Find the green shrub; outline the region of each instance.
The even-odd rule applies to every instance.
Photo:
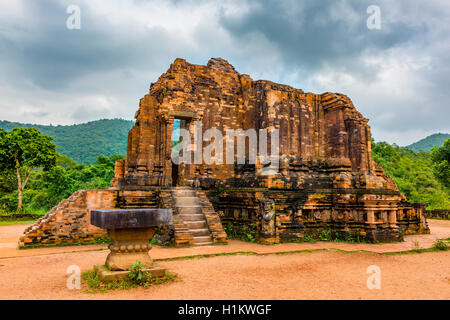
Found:
[[[251,242],[256,242],[257,238],[257,229],[256,225],[245,225],[235,226],[230,222],[225,225],[224,226],[224,230],[227,234],[228,239],[233,239]]]
[[[153,285],[157,285],[169,282],[175,281],[178,279],[178,275],[166,271],[165,275],[160,277],[154,277],[150,274],[145,272],[145,268],[141,262],[138,261],[130,267],[129,279],[107,282],[101,281],[99,274],[94,270],[90,270],[82,273],[82,278],[88,286],[88,292],[97,293],[104,293],[110,290],[120,289],[121,290],[127,290],[141,286],[146,287]]]
[[[448,250],[449,247],[448,246],[445,242],[441,240],[437,240],[433,245],[433,248],[444,251]]]
[[[327,229],[328,230],[323,230],[320,235],[319,237],[320,241],[330,241],[331,239],[331,230]]]

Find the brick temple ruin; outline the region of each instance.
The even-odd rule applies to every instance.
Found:
[[[249,75],[240,74],[225,59],[213,58],[205,66],[191,64],[182,59],[176,59],[165,74],[150,86],[150,92],[141,99],[134,126],[129,132],[126,158],[116,163],[115,175],[110,188],[99,190],[80,190],[59,204],[27,230],[20,241],[20,246],[66,243],[89,242],[104,236],[106,232],[89,224],[90,209],[162,207],[172,209],[174,213],[174,224],[167,236],[178,246],[226,243],[227,238],[222,225],[232,224],[234,228],[253,226],[260,241],[266,244],[287,241],[300,241],[307,236],[316,238],[325,231],[335,237],[360,239],[383,242],[402,239],[403,234],[429,233],[424,211],[424,204],[410,204],[393,181],[371,157],[371,135],[367,120],[355,108],[347,95],[333,93],[315,94],[265,80],[253,81]],[[261,175],[262,163],[227,164],[185,163],[175,165],[171,157],[173,145],[172,138],[175,120],[194,137],[194,123],[201,121],[203,131],[213,127],[223,132],[229,129],[279,129],[279,170],[271,175]],[[192,149],[206,147],[208,142],[196,146],[192,143]]]

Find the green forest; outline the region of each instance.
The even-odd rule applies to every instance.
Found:
[[[416,153],[407,147],[400,147],[396,145],[391,145],[385,142],[377,142],[372,141],[372,155],[374,160],[382,167],[385,172],[393,178],[402,193],[407,197],[410,202],[424,202],[429,210],[438,209],[450,209],[450,174],[448,166],[450,162],[450,140],[449,138],[441,148],[434,147],[431,152],[425,152],[421,151]]]
[[[114,162],[124,157],[123,152],[126,148],[126,134],[114,135],[98,135],[94,151],[88,150],[92,143],[91,133],[96,132],[109,132],[110,128],[105,128],[105,123],[116,120],[100,120],[95,123],[100,127],[83,132],[79,127],[73,137],[67,136],[55,138],[43,134],[35,128],[19,127],[12,129],[0,130],[0,213],[4,215],[17,212],[43,214],[59,202],[79,189],[95,189],[108,187],[114,175]],[[374,159],[395,181],[400,189],[411,202],[425,202],[428,209],[450,209],[450,138],[443,143],[439,142],[440,147],[433,147],[431,152],[415,152],[407,147],[401,147],[383,142],[372,141],[372,154]],[[83,157],[77,148],[59,147],[57,141],[74,141],[72,146],[81,146],[83,141],[77,139],[86,139],[83,151],[89,154],[89,158]],[[121,131],[132,125],[132,121],[119,120]],[[115,145],[117,149],[110,150],[109,145]],[[58,127],[50,127],[60,134]],[[123,147],[115,139],[122,140]],[[111,153],[115,151],[121,151],[115,155]],[[23,206],[18,206],[18,202],[23,202]],[[63,150],[67,150],[66,154],[62,154]],[[103,145],[102,140],[108,141]],[[71,158],[67,154],[74,154]]]
[[[114,175],[114,164],[116,160],[122,159],[125,155],[114,155],[107,157],[103,155],[98,156],[95,164],[79,164],[66,156],[58,155],[56,161],[55,166],[51,169],[46,171],[38,169],[32,173],[23,194],[23,200],[24,206],[22,210],[17,211],[18,196],[16,175],[11,171],[3,171],[0,175],[0,214],[6,215],[12,213],[18,212],[40,214],[44,214],[57,204],[62,200],[68,197],[74,192],[81,189],[98,189],[110,186],[110,182]]]
[[[97,157],[101,154],[108,156],[116,154],[126,154],[126,149],[128,132],[134,124],[133,121],[118,119],[103,119],[82,124],[66,125],[45,125],[25,124],[14,122],[4,121],[0,121],[0,127],[8,131],[16,127],[29,128],[35,128],[44,134],[54,138],[54,142],[57,146],[57,151],[61,154],[65,155],[79,163],[84,164],[95,164]]]

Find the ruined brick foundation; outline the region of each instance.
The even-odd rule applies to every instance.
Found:
[[[171,235],[177,245],[201,245],[227,242],[221,223],[256,226],[259,240],[266,243],[300,240],[310,234],[317,235],[328,229],[334,236],[347,238],[357,236],[371,242],[400,240],[404,234],[429,233],[423,204],[411,204],[400,192],[396,184],[371,158],[371,135],[368,120],[361,115],[347,96],[337,93],[315,94],[265,80],[253,81],[249,75],[239,73],[227,61],[215,57],[204,66],[191,64],[182,59],[176,59],[165,74],[150,86],[150,92],[141,99],[135,117],[137,121],[128,134],[127,158],[116,163],[116,170],[112,185],[116,200],[106,204],[118,207],[165,207],[174,209],[174,225]],[[260,129],[279,129],[280,169],[271,176],[260,175],[265,166],[259,162],[255,164],[182,164],[175,166],[171,160],[173,124],[177,118],[194,138],[194,122],[199,121],[202,125],[202,135],[208,128],[215,128],[224,133],[228,129],[255,129],[258,134]],[[95,237],[95,233],[87,230],[86,224],[77,221],[87,218],[90,207],[65,209],[59,214],[65,222],[63,230],[47,227],[52,222],[51,214],[29,230],[22,240],[24,244],[42,241],[63,241],[74,238]],[[204,151],[209,142],[196,145],[192,140],[193,152]],[[101,208],[105,203],[99,202],[94,207]]]

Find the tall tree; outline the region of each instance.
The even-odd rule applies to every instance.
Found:
[[[432,159],[434,168],[434,173],[437,178],[442,181],[442,183],[448,187],[450,187],[450,139],[447,139],[442,147],[438,148],[437,147],[433,147],[431,154]]]
[[[56,147],[52,142],[53,138],[46,135],[42,135],[41,132],[34,128],[23,128],[17,127],[9,132],[0,129],[0,170],[5,171],[10,170],[14,170],[17,178],[18,204],[18,210],[22,210],[22,205],[23,191],[33,171],[41,167],[45,171],[50,169],[55,165],[57,157]]]

